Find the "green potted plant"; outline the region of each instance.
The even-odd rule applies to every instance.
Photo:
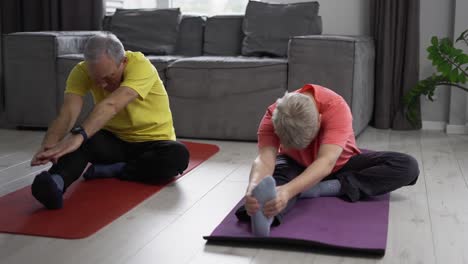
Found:
[[[461,89],[468,92],[468,88],[466,85],[468,78],[468,54],[464,53],[462,49],[454,48],[454,43],[448,38],[440,39],[434,36],[431,40],[431,45],[427,48],[428,54],[428,58],[436,68],[437,72],[425,79],[419,81],[415,87],[405,94],[404,99],[404,103],[406,107],[406,117],[412,122],[418,122],[417,107],[418,99],[421,95],[425,95],[429,100],[433,101],[434,92],[438,85],[447,85]],[[459,43],[468,47],[468,30],[466,30],[457,38],[455,43]]]

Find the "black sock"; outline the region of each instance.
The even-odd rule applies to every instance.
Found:
[[[48,209],[59,209],[63,207],[63,193],[64,183],[63,179],[60,175],[56,174],[51,175],[48,171],[44,171],[36,176],[31,187],[32,195]]]

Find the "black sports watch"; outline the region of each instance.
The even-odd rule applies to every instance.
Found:
[[[83,142],[87,141],[88,137],[87,133],[86,132],[83,127],[79,125],[80,126],[76,126],[72,128],[70,132],[74,135],[80,134],[83,138],[84,139]]]

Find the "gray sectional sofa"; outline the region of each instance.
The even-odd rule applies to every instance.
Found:
[[[146,55],[157,70],[166,87],[170,100],[176,132],[179,137],[237,140],[255,140],[258,124],[267,107],[287,91],[293,91],[308,83],[315,83],[328,87],[343,96],[350,106],[353,113],[353,126],[357,135],[369,124],[373,108],[373,98],[374,48],[372,39],[364,36],[337,36],[321,35],[321,17],[313,16],[316,34],[303,36],[291,36],[282,56],[251,52],[247,57],[245,48],[247,20],[243,15],[206,17],[196,16],[182,16],[176,30],[177,37],[172,50],[163,55]],[[4,41],[5,55],[4,59],[5,71],[6,113],[8,121],[16,126],[37,127],[46,127],[56,115],[61,104],[67,76],[74,65],[83,59],[82,51],[86,39],[97,32],[30,32],[7,34]],[[105,29],[114,32],[118,30],[113,27],[112,18],[106,18]],[[93,105],[90,96],[86,101],[85,109],[89,111]]]

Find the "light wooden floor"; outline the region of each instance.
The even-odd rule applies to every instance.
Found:
[[[441,132],[416,131],[401,132],[368,128],[358,139],[358,146],[378,150],[392,150],[411,154],[419,161],[421,172],[418,182],[415,186],[401,189],[391,194],[389,235],[386,256],[380,259],[341,255],[318,251],[304,252],[275,249],[259,249],[206,245],[201,236],[209,234],[243,195],[246,186],[250,164],[256,153],[255,143],[228,142],[213,142],[222,148],[219,153],[172,185],[161,191],[89,238],[78,240],[67,240],[4,234],[0,234],[0,264],[33,263],[37,264],[72,263],[87,264],[100,263],[125,264],[148,263],[246,263],[266,264],[281,263],[294,264],[317,263],[321,264],[336,263],[405,263],[416,264],[446,263],[451,264],[468,263],[468,136],[448,136]],[[31,183],[35,173],[42,169],[29,167],[29,160],[41,139],[43,132],[0,130],[0,196]]]

